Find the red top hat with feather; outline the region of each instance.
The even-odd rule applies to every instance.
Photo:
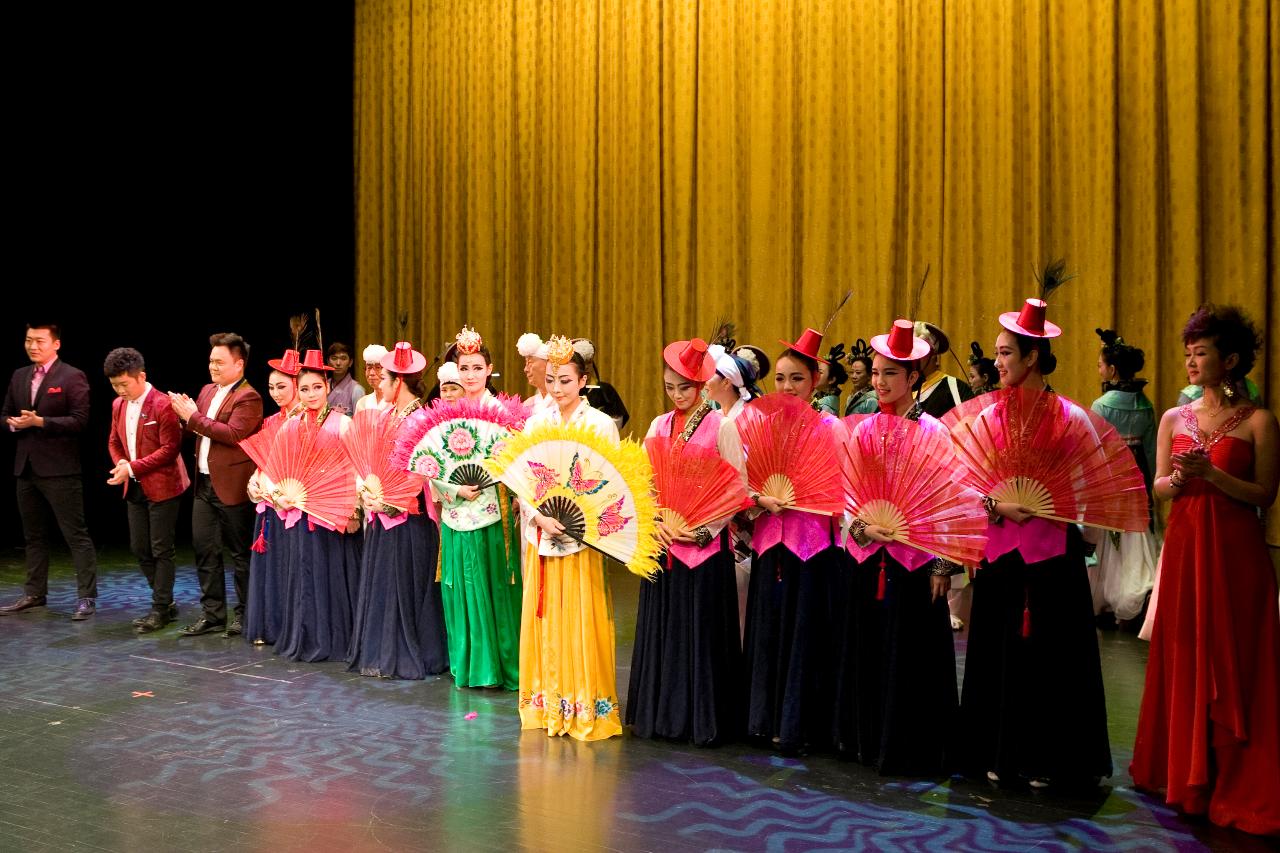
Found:
[[[286,349],[280,359],[269,359],[267,363],[272,369],[284,374],[295,377],[300,373],[300,363],[299,354],[296,349]]]
[[[878,353],[888,358],[899,361],[913,361],[921,359],[928,355],[932,348],[927,340],[914,336],[914,325],[908,320],[902,318],[895,320],[890,333],[871,337],[870,347]]]
[[[408,374],[422,372],[427,366],[427,359],[419,352],[413,349],[412,344],[404,340],[396,343],[392,351],[383,357],[379,363],[384,369],[395,373]]]
[[[691,340],[674,342],[665,346],[663,355],[664,361],[670,368],[683,377],[695,382],[706,382],[716,373],[715,363],[708,352],[708,344],[702,338],[694,338]]]
[[[299,372],[304,369],[308,370],[326,372],[324,373],[332,372],[334,368],[324,363],[323,351],[314,349],[308,349],[304,357],[298,367]]]
[[[1027,298],[1024,303],[1020,312],[1005,312],[1000,315],[999,322],[1005,328],[1015,333],[1038,338],[1053,338],[1062,335],[1062,328],[1046,320],[1048,305],[1043,299]]]
[[[1034,271],[1040,286],[1040,298],[1027,298],[1019,312],[1005,312],[1000,315],[999,322],[1006,329],[1018,334],[1039,338],[1052,338],[1060,336],[1063,330],[1058,326],[1047,321],[1047,297],[1072,278],[1075,274],[1067,275],[1065,259],[1059,258],[1045,266],[1043,271]]]
[[[823,333],[811,328],[807,328],[796,342],[789,342],[784,339],[779,339],[780,342],[792,350],[822,363],[828,363],[826,359],[822,358],[819,354],[822,345]]]

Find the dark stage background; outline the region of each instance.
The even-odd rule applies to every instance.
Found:
[[[142,350],[154,386],[195,394],[207,380],[208,334],[236,330],[252,344],[248,378],[265,395],[266,360],[288,345],[288,315],[320,307],[326,342],[351,339],[353,332],[352,70],[353,8],[350,2],[258,4],[89,5],[27,4],[6,10],[10,43],[19,46],[11,70],[9,237],[11,265],[0,315],[0,370],[6,383],[11,370],[27,363],[21,341],[27,319],[50,318],[63,327],[62,359],[86,372],[93,390],[91,423],[83,442],[88,522],[97,544],[128,543],[123,504],[116,489],[105,486],[111,391],[100,369],[107,351],[118,345]],[[11,440],[0,438],[0,544],[9,552],[23,544],[13,496]],[[180,538],[189,539],[188,515],[179,524]]]

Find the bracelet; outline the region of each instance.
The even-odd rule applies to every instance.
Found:
[[[1181,475],[1181,471],[1176,469],[1167,477],[1170,488],[1179,489],[1185,485],[1185,481]]]
[[[760,506],[760,502],[761,494],[757,492],[751,492],[750,497],[754,505]]]
[[[705,524],[695,529],[693,533],[696,545],[700,548],[704,548],[708,546],[714,537],[710,530]]]
[[[1003,517],[998,513],[997,508],[998,501],[990,496],[983,496],[983,504],[987,514],[989,523],[998,524],[1002,521]]]
[[[856,518],[850,523],[849,532],[857,545],[861,547],[866,547],[871,541],[866,532],[867,525],[866,521],[860,518]]]

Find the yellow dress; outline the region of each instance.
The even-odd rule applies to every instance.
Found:
[[[565,556],[540,556],[531,543],[526,550],[527,573],[523,597],[519,675],[519,709],[522,729],[544,729],[548,735],[567,735],[582,741],[602,740],[622,733],[616,686],[615,626],[611,598],[602,555],[588,548]]]

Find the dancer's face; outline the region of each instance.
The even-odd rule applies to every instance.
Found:
[[[775,377],[775,390],[782,393],[808,400],[812,395],[817,377],[805,364],[788,355],[780,358],[776,364]]]

